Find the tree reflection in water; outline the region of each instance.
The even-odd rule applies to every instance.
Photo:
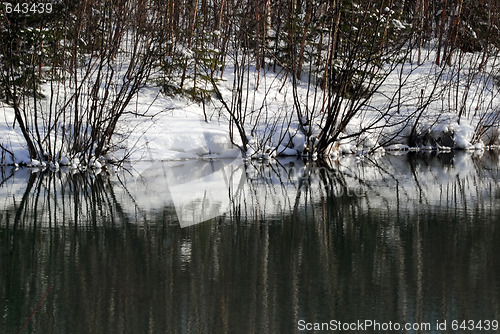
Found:
[[[422,157],[414,155],[376,157],[359,161],[350,158],[321,164],[286,161],[265,164],[249,163],[228,167],[216,162],[191,162],[155,165],[140,175],[112,176],[97,174],[34,173],[4,170],[0,190],[4,199],[0,219],[0,331],[17,332],[49,288],[47,296],[25,328],[25,332],[79,333],[104,332],[223,332],[298,332],[297,321],[326,322],[334,319],[344,322],[369,319],[385,322],[423,322],[500,319],[500,259],[496,254],[500,231],[497,227],[500,216],[498,158],[489,154],[480,157],[458,154]],[[169,180],[182,179],[180,170],[195,170],[221,171],[229,212],[203,223],[180,229],[177,218],[178,210],[199,209],[203,205],[179,205],[173,199],[177,194],[168,188]]]

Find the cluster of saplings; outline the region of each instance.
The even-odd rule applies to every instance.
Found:
[[[15,111],[15,120],[11,127],[20,127],[31,159],[56,163],[64,157],[86,161],[102,157],[115,148],[126,134],[118,133],[117,124],[126,113],[141,113],[130,106],[133,99],[145,85],[161,85],[163,94],[184,95],[205,105],[211,99],[219,103],[229,119],[231,138],[246,153],[253,133],[247,133],[258,126],[250,122],[272,120],[248,115],[265,112],[265,102],[260,108],[250,107],[251,93],[249,88],[258,89],[262,75],[269,71],[280,74],[292,88],[294,103],[283,113],[288,123],[275,124],[269,129],[287,128],[294,119],[299,122],[299,130],[309,140],[307,147],[312,154],[326,154],[342,139],[349,124],[369,103],[386,78],[403,64],[420,64],[427,60],[425,50],[434,49],[432,62],[440,68],[450,68],[464,80],[486,69],[497,57],[499,7],[494,0],[409,0],[403,1],[335,0],[81,0],[55,0],[49,11],[37,12],[7,9],[6,3],[0,9],[0,99]],[[432,97],[423,97],[420,106],[405,120],[412,130],[407,143],[413,143],[419,135],[418,121]],[[234,71],[232,99],[224,99],[220,91],[221,79],[225,71]],[[395,89],[388,110],[380,113],[380,120],[395,111],[399,112],[401,86]],[[465,52],[477,55],[474,74],[460,59]],[[456,111],[459,118],[468,112],[457,103]],[[372,129],[368,126],[349,136],[358,136]],[[307,87],[307,101],[296,88]],[[13,154],[4,143],[0,143],[3,154]],[[250,76],[250,68],[259,76]],[[403,74],[399,85],[404,86]]]

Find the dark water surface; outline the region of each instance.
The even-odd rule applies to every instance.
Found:
[[[477,324],[494,326],[500,317],[500,178],[498,156],[487,152],[480,157],[466,153],[440,156],[388,155],[360,161],[350,158],[324,165],[290,161],[268,164],[247,164],[195,161],[172,163],[153,163],[137,168],[135,174],[122,173],[108,177],[103,173],[91,176],[4,169],[0,193],[0,333],[293,333],[319,322],[331,325],[369,320],[378,322],[380,326],[409,323],[426,329],[418,331],[392,331],[396,333],[434,332],[453,332],[452,325],[471,320],[464,332],[478,332]],[[438,331],[436,323],[446,321],[446,331]]]

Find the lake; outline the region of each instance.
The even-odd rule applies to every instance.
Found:
[[[405,153],[359,158],[353,156],[323,163],[289,159],[268,162],[214,161],[141,162],[111,174],[101,171],[78,173],[63,170],[56,172],[5,167],[1,169],[0,196],[0,333],[276,333],[317,332],[321,329],[337,332],[385,332],[396,329],[401,333],[496,332],[500,314],[500,160],[497,152],[486,151],[482,153],[461,152],[442,154]]]

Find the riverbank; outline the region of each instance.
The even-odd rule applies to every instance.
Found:
[[[305,126],[295,113],[297,95],[303,108],[320,103],[324,97],[321,90],[312,91],[309,82],[293,82],[287,73],[262,69],[260,72],[249,66],[245,116],[237,120],[224,107],[234,98],[234,71],[228,66],[216,86],[220,94],[213,94],[203,101],[195,101],[181,94],[165,94],[162,88],[151,85],[140,90],[119,120],[107,155],[85,161],[64,155],[64,148],[55,161],[38,161],[30,158],[20,127],[16,123],[13,109],[5,104],[0,105],[2,116],[0,123],[1,165],[15,164],[33,166],[56,165],[83,166],[97,166],[105,161],[116,162],[148,160],[169,160],[231,158],[269,159],[278,156],[300,156],[312,152],[325,120],[320,107],[312,109]],[[473,74],[469,81],[463,81],[454,71],[454,67],[442,68],[434,64],[435,50],[429,49],[424,62],[402,64],[392,70],[383,83],[352,118],[338,140],[332,144],[327,154],[335,158],[348,154],[362,155],[389,150],[449,151],[453,149],[478,150],[499,147],[499,115],[494,106],[500,105],[499,90],[493,79],[494,67],[475,71],[472,67],[474,54],[469,54],[471,67],[463,70]],[[238,121],[247,135],[246,151],[242,151],[242,138],[234,125]],[[45,117],[39,117],[39,130],[30,129],[31,133],[47,131]],[[42,92],[49,92],[49,82],[42,85]],[[347,99],[341,103],[347,106],[351,101]],[[316,153],[309,157],[316,158]]]

